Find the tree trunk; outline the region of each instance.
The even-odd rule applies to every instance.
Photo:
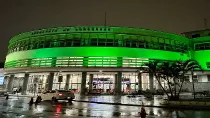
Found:
[[[170,98],[167,92],[161,84],[160,80],[158,76],[155,76],[158,82],[162,89],[166,94],[168,98]]]
[[[184,75],[183,73],[181,77],[183,77],[181,78],[183,81],[182,82],[179,90],[177,96],[179,96],[182,89],[182,87],[184,82],[183,78],[184,79],[183,75],[184,77]]]
[[[176,98],[176,81],[175,76],[173,79],[174,83],[174,87],[175,91],[174,95]]]
[[[170,83],[168,77],[166,77],[167,82],[170,90],[171,96],[172,98],[173,96],[173,92],[171,88]]]

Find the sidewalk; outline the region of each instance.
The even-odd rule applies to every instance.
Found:
[[[156,106],[158,107],[163,105],[160,105],[160,101],[163,99],[160,99],[160,96],[155,96],[153,100],[153,97],[152,99],[148,99],[143,96],[132,97],[122,96],[107,96],[109,95],[105,96],[106,95],[100,96],[81,96],[76,94],[75,96],[75,100],[74,101],[82,102],[99,103],[108,104],[123,105],[140,106],[141,106],[143,101],[144,106],[149,106],[147,107],[152,106]]]
[[[25,95],[21,95],[21,93],[17,93],[15,94],[9,94],[9,97],[33,97],[35,95],[29,94]]]

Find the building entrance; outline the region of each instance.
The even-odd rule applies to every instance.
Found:
[[[90,73],[87,78],[87,89],[90,94],[112,94],[114,90],[115,78],[115,73]]]

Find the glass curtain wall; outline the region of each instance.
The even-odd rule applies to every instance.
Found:
[[[82,75],[80,74],[71,74],[70,76],[69,89],[70,90],[73,92],[78,93],[82,90],[80,90],[81,88],[81,81]]]
[[[63,75],[59,74],[61,75],[57,74],[54,76],[53,83],[53,90],[64,90],[66,85],[66,75]]]
[[[121,88],[124,93],[126,93],[133,92],[138,90],[138,80],[139,82],[138,78],[137,73],[123,73],[122,78],[122,88]]]
[[[110,74],[111,75],[102,75],[94,74],[93,77],[93,81],[92,92],[97,93],[112,93],[114,88],[114,75]]]
[[[47,81],[48,75],[33,75],[29,76],[29,78],[27,88],[27,92],[33,94],[40,93],[48,89],[47,86],[48,88],[48,79]]]

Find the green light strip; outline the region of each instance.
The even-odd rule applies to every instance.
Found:
[[[123,48],[117,47],[119,48],[109,47],[68,47],[64,48],[49,48],[33,50],[25,51],[18,52],[9,54],[6,58],[6,62],[18,60],[27,59],[40,58],[67,57],[122,57],[141,58],[157,59],[164,60],[186,60],[189,58],[187,54],[185,54],[174,52],[164,51],[148,49],[134,48]]]

